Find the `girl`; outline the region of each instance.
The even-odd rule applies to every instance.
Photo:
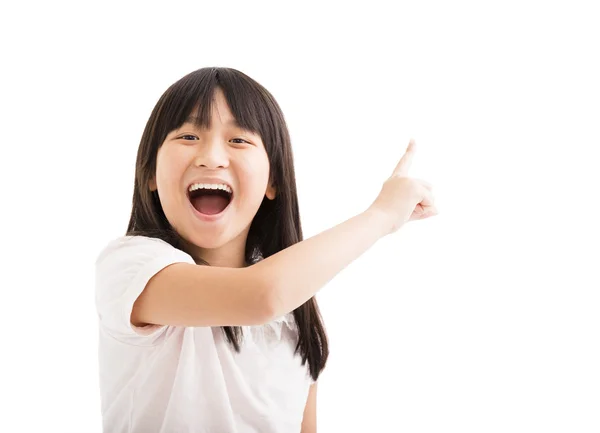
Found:
[[[334,276],[386,234],[394,232],[409,220],[426,218],[436,213],[429,183],[406,177],[415,148],[412,141],[391,177],[384,184],[378,197],[366,211],[303,242],[290,138],[283,115],[273,96],[261,85],[243,73],[231,68],[202,68],[185,76],[168,88],[153,109],[142,136],[137,156],[132,211],[126,235],[108,243],[96,260],[96,300],[100,329],[99,350],[101,404],[104,431],[112,433],[229,432],[316,432],[316,383],[328,357],[327,337],[314,295]]]

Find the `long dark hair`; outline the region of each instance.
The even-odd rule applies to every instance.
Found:
[[[255,263],[303,240],[300,218],[291,142],[287,126],[282,111],[272,95],[260,84],[240,71],[230,68],[208,67],[189,73],[170,86],[160,98],[152,112],[142,135],[137,154],[132,210],[126,235],[134,236],[138,235],[159,238],[184,251],[184,241],[170,224],[165,216],[157,192],[149,189],[149,181],[155,175],[158,150],[168,134],[182,125],[196,106],[200,112],[196,113],[199,127],[209,127],[213,95],[217,87],[221,88],[233,115],[242,128],[259,134],[265,146],[270,165],[271,181],[278,191],[274,200],[264,198],[251,224],[245,250],[246,262]],[[325,366],[329,353],[327,336],[316,300],[314,297],[293,311],[295,321],[298,327],[299,337],[295,350],[302,358],[302,365],[308,362],[311,377],[316,380]],[[229,343],[239,352],[242,336],[241,327],[223,326],[223,330]]]

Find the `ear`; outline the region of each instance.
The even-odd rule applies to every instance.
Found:
[[[276,196],[276,189],[273,184],[269,184],[266,190],[265,195],[269,200],[274,200],[274,199]]]
[[[149,187],[150,191],[156,191],[157,189],[157,187],[155,177],[153,177],[149,182]]]

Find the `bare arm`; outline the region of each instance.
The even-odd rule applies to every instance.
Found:
[[[262,274],[251,267],[245,268],[229,268],[198,265],[187,263],[175,263],[166,267],[153,276],[133,305],[131,321],[134,325],[152,324],[182,326],[227,326],[256,325],[265,323],[271,319],[267,294],[270,285],[262,279]]]
[[[301,428],[301,433],[317,433],[317,384],[316,382],[310,386],[309,392],[306,404],[304,411],[302,423]]]
[[[379,239],[389,231],[378,213],[374,211],[366,211],[338,225],[290,247],[254,265],[262,273],[268,276],[273,285],[270,290],[270,307],[272,316],[277,317],[295,309],[307,301],[327,283],[348,265],[365,252]]]
[[[165,324],[179,326],[224,326],[255,325],[265,323],[298,307],[308,300],[323,286],[351,262],[363,253],[384,234],[376,212],[365,212],[311,238],[296,244],[252,266],[245,268],[231,268],[203,266],[186,263],[176,263],[166,267],[152,277],[134,304],[130,322],[138,326],[146,324]]]

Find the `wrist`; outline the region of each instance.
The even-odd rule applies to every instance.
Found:
[[[392,232],[393,223],[392,219],[388,213],[378,208],[374,207],[370,207],[362,213],[368,218],[368,223],[377,228],[378,229],[379,237],[384,237]]]

